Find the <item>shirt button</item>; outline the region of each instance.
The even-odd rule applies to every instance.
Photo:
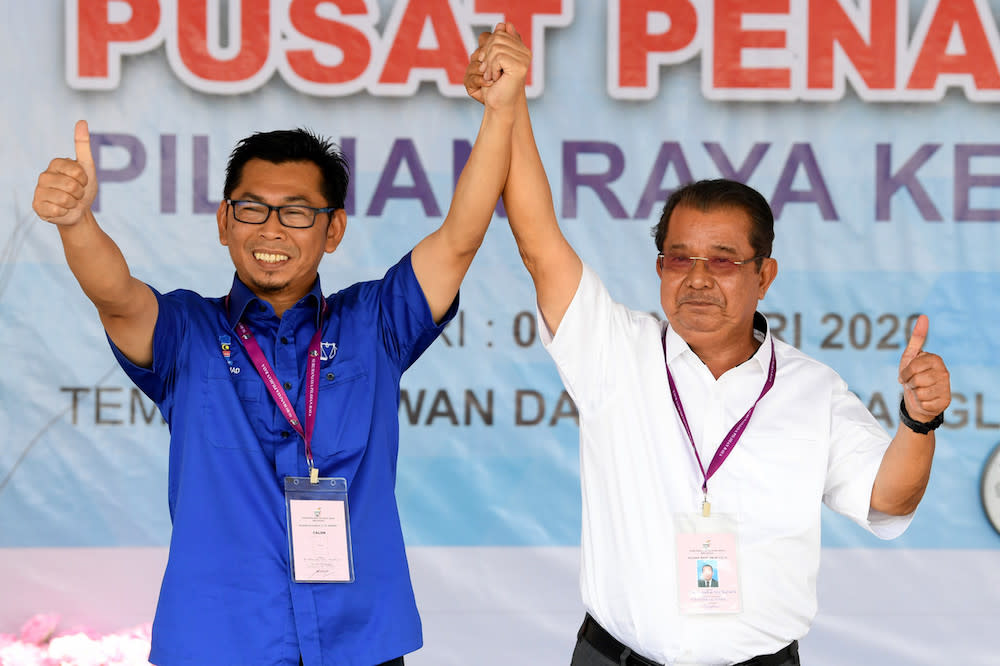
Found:
[[[332,372],[328,372],[326,375],[327,380],[332,380],[335,378],[335,374]]]
[[[292,386],[290,382],[285,382],[283,385],[284,389],[287,390],[291,389]]]
[[[286,438],[289,437],[290,433],[287,431],[283,431],[285,430],[281,431],[280,435],[282,438]]]
[[[280,339],[281,344],[288,344],[288,342],[287,337],[282,336]]]

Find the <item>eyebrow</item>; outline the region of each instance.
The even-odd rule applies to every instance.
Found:
[[[300,204],[311,206],[308,198],[303,195],[290,195],[283,198],[281,205],[302,203]],[[241,200],[249,200],[267,204],[264,198],[251,192],[248,192],[236,197]]]
[[[741,253],[734,247],[722,244],[716,244],[711,246],[711,250],[730,255],[737,255]],[[669,251],[692,251],[687,244],[681,243],[676,243],[671,245],[666,249]]]

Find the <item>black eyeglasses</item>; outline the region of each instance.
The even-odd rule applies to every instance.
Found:
[[[226,203],[232,207],[235,219],[245,224],[264,224],[269,218],[272,211],[276,211],[281,225],[291,228],[310,228],[315,222],[316,216],[321,213],[329,213],[338,209],[337,207],[331,207],[317,208],[304,205],[289,205],[273,206],[262,202],[246,200],[235,200],[225,199]]]
[[[665,255],[661,253],[658,256],[658,262],[661,270],[665,270],[676,273],[688,273],[697,261],[703,261],[709,273],[723,275],[734,273],[743,265],[765,258],[765,255],[759,255],[743,260],[734,260],[724,257],[701,257],[670,254]]]

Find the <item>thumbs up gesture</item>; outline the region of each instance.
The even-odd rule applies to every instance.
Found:
[[[928,422],[944,411],[950,403],[951,395],[949,373],[943,361],[939,356],[923,351],[929,327],[929,319],[924,315],[920,315],[914,327],[907,345],[900,360],[898,378],[904,390],[903,397],[907,412],[915,421]]]
[[[89,129],[86,121],[81,120],[76,123],[74,134],[76,159],[58,158],[51,161],[47,169],[39,176],[34,195],[32,206],[34,210],[42,219],[58,225],[73,225],[80,221],[89,210],[97,194],[97,184],[96,170],[91,149]]]

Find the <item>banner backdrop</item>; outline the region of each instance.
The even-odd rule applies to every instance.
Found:
[[[319,269],[326,292],[381,274],[442,220],[481,118],[481,106],[466,97],[461,76],[478,32],[505,18],[513,21],[534,53],[529,92],[535,131],[565,235],[620,302],[661,315],[650,228],[670,191],[688,180],[724,176],[747,182],[767,196],[775,212],[778,277],[762,306],[776,334],[836,369],[890,432],[897,426],[899,358],[917,313],[931,318],[927,349],[943,355],[951,373],[954,400],[940,431],[930,487],[907,534],[884,543],[825,510],[819,618],[802,648],[809,663],[992,663],[1000,602],[1000,537],[981,508],[980,479],[987,458],[1000,439],[997,357],[1000,326],[1000,149],[995,102],[1000,101],[1000,2],[983,0],[593,0],[74,0],[27,3],[3,0],[7,29],[0,45],[3,76],[0,207],[0,591],[0,633],[13,631],[34,612],[56,610],[78,623],[109,629],[150,620],[170,527],[166,507],[167,428],[155,408],[117,368],[93,308],[65,265],[57,233],[30,210],[34,181],[52,157],[72,156],[74,120],[89,120],[101,184],[96,216],[122,249],[135,275],[162,291],[185,287],[213,297],[227,292],[234,270],[214,228],[226,157],[237,140],[255,131],[305,126],[340,143],[353,166],[346,238]],[[426,632],[415,664],[567,663],[582,609],[575,584],[580,518],[576,411],[537,337],[532,287],[500,210],[461,291],[461,310],[443,336],[403,378],[397,494]]]

